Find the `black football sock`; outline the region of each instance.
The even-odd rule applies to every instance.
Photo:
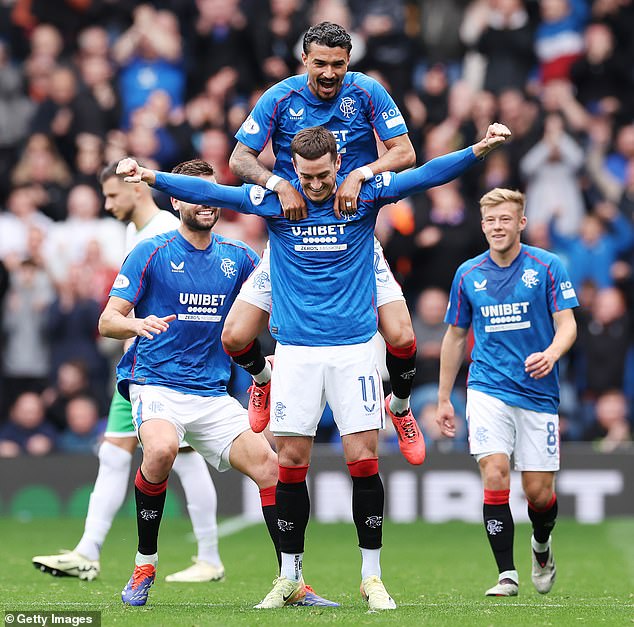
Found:
[[[513,554],[514,534],[514,523],[509,504],[509,496],[510,490],[484,490],[485,495],[483,509],[483,516],[486,533],[500,573],[510,570],[515,570]]]
[[[157,553],[158,534],[163,512],[166,496],[167,479],[159,483],[152,483],[146,480],[139,467],[135,480],[135,493],[138,536],[138,552],[144,555],[152,555]]]
[[[379,549],[382,545],[382,528],[384,508],[384,488],[378,472],[378,458],[369,458],[347,464],[351,475],[353,484],[352,503],[353,518],[357,531],[359,543],[359,547],[366,549]]]
[[[279,537],[278,518],[276,500],[276,485],[260,490],[260,495],[263,514],[266,526],[274,546],[278,563],[278,571],[281,566],[281,556],[279,542]]]
[[[304,552],[305,531],[308,523],[310,511],[310,502],[305,478],[309,466],[285,467],[279,466],[279,477],[276,490],[276,498],[280,544],[281,553],[299,554]]]
[[[253,342],[246,347],[242,351],[230,352],[228,353],[235,363],[237,364],[253,376],[259,374],[265,368],[266,364],[265,357],[262,351],[259,340],[256,337]]]
[[[411,393],[413,381],[416,371],[416,342],[414,341],[410,346],[403,348],[397,348],[387,344],[386,347],[386,365],[389,375],[392,394],[399,399],[408,399]]]
[[[558,502],[555,493],[545,508],[541,509],[537,509],[532,503],[528,502],[528,514],[533,526],[533,536],[538,543],[543,544],[547,542],[556,523],[556,519],[558,511]]]

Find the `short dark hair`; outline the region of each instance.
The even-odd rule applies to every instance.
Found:
[[[317,159],[330,152],[333,162],[337,158],[337,144],[334,136],[332,132],[322,126],[305,128],[296,134],[291,143],[291,150],[293,158],[297,155],[309,160]]]
[[[341,25],[325,21],[309,28],[304,35],[303,42],[303,50],[305,54],[309,54],[310,45],[314,43],[332,48],[340,47],[346,49],[349,54],[352,47],[351,37]]]
[[[104,166],[99,175],[99,183],[103,185],[104,182],[109,179],[114,177],[121,178],[116,172],[117,166],[120,160],[121,159],[117,159]],[[144,167],[143,161],[133,156],[132,158],[142,167]]]
[[[193,176],[213,176],[215,173],[212,165],[205,161],[200,159],[194,159],[188,161],[182,162],[178,164],[172,169],[172,173]]]

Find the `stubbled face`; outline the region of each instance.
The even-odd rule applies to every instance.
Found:
[[[515,247],[519,245],[520,235],[526,225],[526,217],[521,215],[516,204],[512,202],[504,202],[494,207],[490,207],[485,209],[481,222],[483,231],[491,250],[500,255],[504,255],[509,252]]]
[[[299,155],[294,155],[294,166],[305,194],[312,202],[322,202],[329,198],[334,192],[336,187],[336,176],[340,166],[341,160],[340,154],[333,162],[332,154],[328,153],[314,160],[305,159]]]
[[[114,176],[105,180],[102,185],[102,192],[105,198],[105,210],[118,220],[126,223],[131,221],[133,213],[135,209],[135,185],[126,182],[119,178]]]
[[[344,48],[337,47],[333,48],[312,43],[307,54],[302,52],[302,59],[307,71],[309,88],[314,95],[323,100],[330,100],[336,97],[341,89],[345,75],[348,69],[349,59],[349,52]]]
[[[216,224],[220,216],[220,208],[194,204],[189,203],[172,198],[172,205],[180,214],[182,223],[192,231],[210,231]],[[216,181],[214,176],[204,176],[203,179],[215,183]]]

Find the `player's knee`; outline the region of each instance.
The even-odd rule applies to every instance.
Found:
[[[177,452],[178,448],[170,443],[162,442],[155,442],[144,446],[143,457],[144,466],[148,468],[149,472],[154,475],[167,476],[172,468]]]
[[[415,335],[411,323],[408,319],[407,321],[402,321],[397,324],[391,324],[383,325],[381,331],[386,342],[393,347],[400,349],[410,347],[415,341]]]
[[[529,488],[525,491],[526,497],[532,508],[538,510],[542,510],[547,509],[553,500],[553,490],[547,486],[537,486]]]

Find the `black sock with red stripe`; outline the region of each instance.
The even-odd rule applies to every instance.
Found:
[[[486,533],[500,573],[510,570],[515,570],[513,554],[514,534],[514,523],[509,504],[509,498],[510,490],[490,490],[484,489],[484,495],[483,516]]]
[[[152,483],[146,480],[139,467],[135,479],[135,493],[138,536],[138,552],[144,555],[152,555],[157,553],[158,534],[163,513],[166,496],[167,478],[159,483]]]
[[[403,348],[397,348],[386,343],[386,365],[389,375],[392,394],[400,399],[408,399],[411,393],[413,381],[416,371],[416,340],[410,345]]]
[[[265,368],[266,364],[265,357],[262,351],[259,340],[256,338],[250,344],[240,351],[227,352],[234,362],[253,376],[259,374]]]
[[[382,528],[384,508],[384,488],[378,472],[378,458],[370,458],[347,463],[353,484],[352,503],[353,519],[357,530],[359,547],[367,549],[379,549],[382,545]]]
[[[278,568],[281,567],[281,559],[277,509],[276,500],[276,485],[260,490],[260,494],[263,516],[270,536],[275,548],[276,556],[278,563]]]
[[[548,504],[543,508],[538,508],[528,500],[528,514],[533,526],[533,536],[536,542],[542,544],[547,543],[555,524],[558,511],[558,502],[555,492]],[[537,560],[543,567],[547,562],[549,555],[549,550],[541,552],[534,551]]]
[[[304,552],[305,531],[308,523],[310,511],[310,503],[306,481],[306,477],[309,465],[288,467],[279,466],[278,481],[276,491],[277,515],[277,523],[279,531],[281,553],[298,554]]]

